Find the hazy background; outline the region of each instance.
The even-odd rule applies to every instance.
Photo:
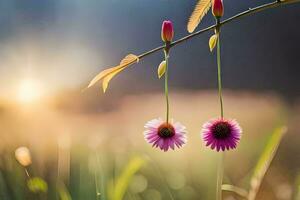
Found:
[[[171,116],[188,127],[189,144],[183,149],[166,153],[153,149],[144,141],[142,133],[145,122],[151,119],[165,116],[165,103],[163,93],[163,80],[157,79],[157,67],[163,58],[163,52],[155,53],[127,69],[112,80],[105,96],[99,85],[83,92],[81,91],[99,71],[115,65],[128,53],[140,54],[162,44],[160,36],[161,22],[166,19],[173,20],[176,40],[186,35],[186,24],[195,4],[196,0],[85,0],[0,0],[0,142],[1,157],[0,164],[0,196],[4,199],[24,199],[27,194],[24,172],[13,157],[14,151],[18,146],[28,146],[33,155],[32,173],[45,179],[49,185],[49,191],[43,199],[56,199],[56,180],[64,182],[73,199],[95,199],[95,172],[99,167],[92,164],[95,160],[94,152],[98,152],[104,169],[99,177],[107,176],[102,187],[107,185],[110,179],[115,179],[133,155],[145,156],[152,161],[135,178],[126,198],[132,200],[147,199],[151,200],[170,199],[214,199],[216,171],[216,153],[204,147],[199,135],[203,122],[219,115],[215,53],[210,53],[208,46],[209,32],[179,45],[171,51],[170,66],[170,88]],[[249,180],[252,170],[274,127],[284,123],[288,128],[288,132],[281,145],[277,156],[264,182],[258,199],[291,199],[295,196],[300,163],[299,136],[300,105],[299,62],[300,30],[299,26],[300,4],[294,4],[248,16],[222,27],[222,57],[225,116],[237,119],[243,128],[244,134],[240,145],[236,151],[226,153],[225,182],[249,188]],[[269,1],[247,0],[225,0],[225,18]],[[210,11],[199,27],[204,28],[215,23]],[[230,200],[238,198],[226,193],[226,198]]]
[[[122,57],[130,52],[136,54],[149,50],[161,44],[160,31],[162,20],[169,19],[174,22],[175,32],[175,40],[187,34],[186,25],[189,16],[192,11],[196,1],[168,0],[149,1],[145,0],[130,0],[126,1],[112,0],[90,1],[72,0],[28,0],[24,1],[2,0],[0,4],[0,23],[1,27],[0,38],[0,47],[1,93],[4,97],[15,88],[19,81],[28,77],[34,79],[42,84],[44,93],[56,92],[65,89],[83,87],[98,72],[107,67],[117,64]],[[224,88],[253,90],[260,91],[271,90],[280,93],[289,99],[298,97],[300,89],[297,82],[299,73],[298,54],[300,29],[298,25],[300,4],[274,9],[243,18],[228,25],[223,28],[222,40],[224,83]],[[216,69],[214,56],[209,53],[208,44],[208,39],[212,32],[202,35],[180,45],[172,50],[170,83],[173,89],[192,89],[215,88],[216,84]],[[163,57],[163,53],[156,53],[128,70],[116,79],[111,86],[110,94],[121,94],[136,93],[161,90],[161,82],[157,81],[156,74],[156,68]],[[249,1],[230,0],[225,2],[225,18],[256,5],[268,2],[255,0]],[[209,14],[199,26],[203,28],[214,23],[213,17]]]

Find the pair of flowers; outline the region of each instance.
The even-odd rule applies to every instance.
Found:
[[[187,141],[187,131],[185,126],[178,122],[166,122],[160,118],[148,121],[145,126],[146,130],[144,132],[145,140],[153,146],[159,148],[164,151],[168,151],[169,149],[173,149],[182,147]],[[223,151],[231,149],[235,149],[241,137],[242,130],[236,120],[228,120],[221,118],[213,119],[207,122],[203,125],[201,133],[203,141],[205,142],[206,146],[210,146],[214,151],[214,149],[218,151],[222,150]]]

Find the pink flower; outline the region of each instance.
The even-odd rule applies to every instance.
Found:
[[[147,122],[145,126],[146,130],[144,132],[145,139],[148,143],[152,144],[153,147],[159,147],[161,150],[166,151],[170,148],[174,150],[175,146],[178,148],[182,147],[187,141],[186,134],[187,132],[185,126],[178,122],[175,123],[171,122],[167,123],[163,121],[163,120],[159,118],[160,119],[154,119]]]
[[[171,21],[165,20],[162,25],[161,36],[162,40],[165,42],[171,42],[173,38],[174,34],[173,26]]]
[[[241,137],[242,130],[236,120],[216,119],[212,119],[204,124],[203,126],[202,133],[202,137],[207,146],[211,146],[211,149],[215,149],[218,151],[222,150],[223,151],[231,149],[235,149]]]
[[[223,16],[224,12],[223,0],[213,0],[212,3],[212,12],[215,17],[219,18]]]

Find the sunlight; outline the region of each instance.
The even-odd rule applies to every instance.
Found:
[[[31,79],[26,79],[21,81],[19,86],[18,93],[18,100],[22,103],[28,103],[36,101],[41,97],[42,93],[42,91],[39,82],[35,80]]]

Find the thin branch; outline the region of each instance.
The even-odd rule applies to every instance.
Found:
[[[298,3],[300,2],[300,0],[286,0],[284,1],[280,0],[276,0],[276,1],[258,6],[254,8],[249,8],[249,9],[245,11],[235,15],[221,22],[220,25],[222,26],[226,24],[236,20],[244,16],[246,16],[260,12],[271,8],[275,8],[280,6],[283,5]],[[212,25],[208,27],[191,34],[186,36],[171,43],[170,46],[173,47],[196,36],[197,36],[210,30],[212,30],[216,28],[216,25]],[[163,45],[158,47],[139,55],[139,59],[141,59],[147,56],[165,48],[165,46]]]

